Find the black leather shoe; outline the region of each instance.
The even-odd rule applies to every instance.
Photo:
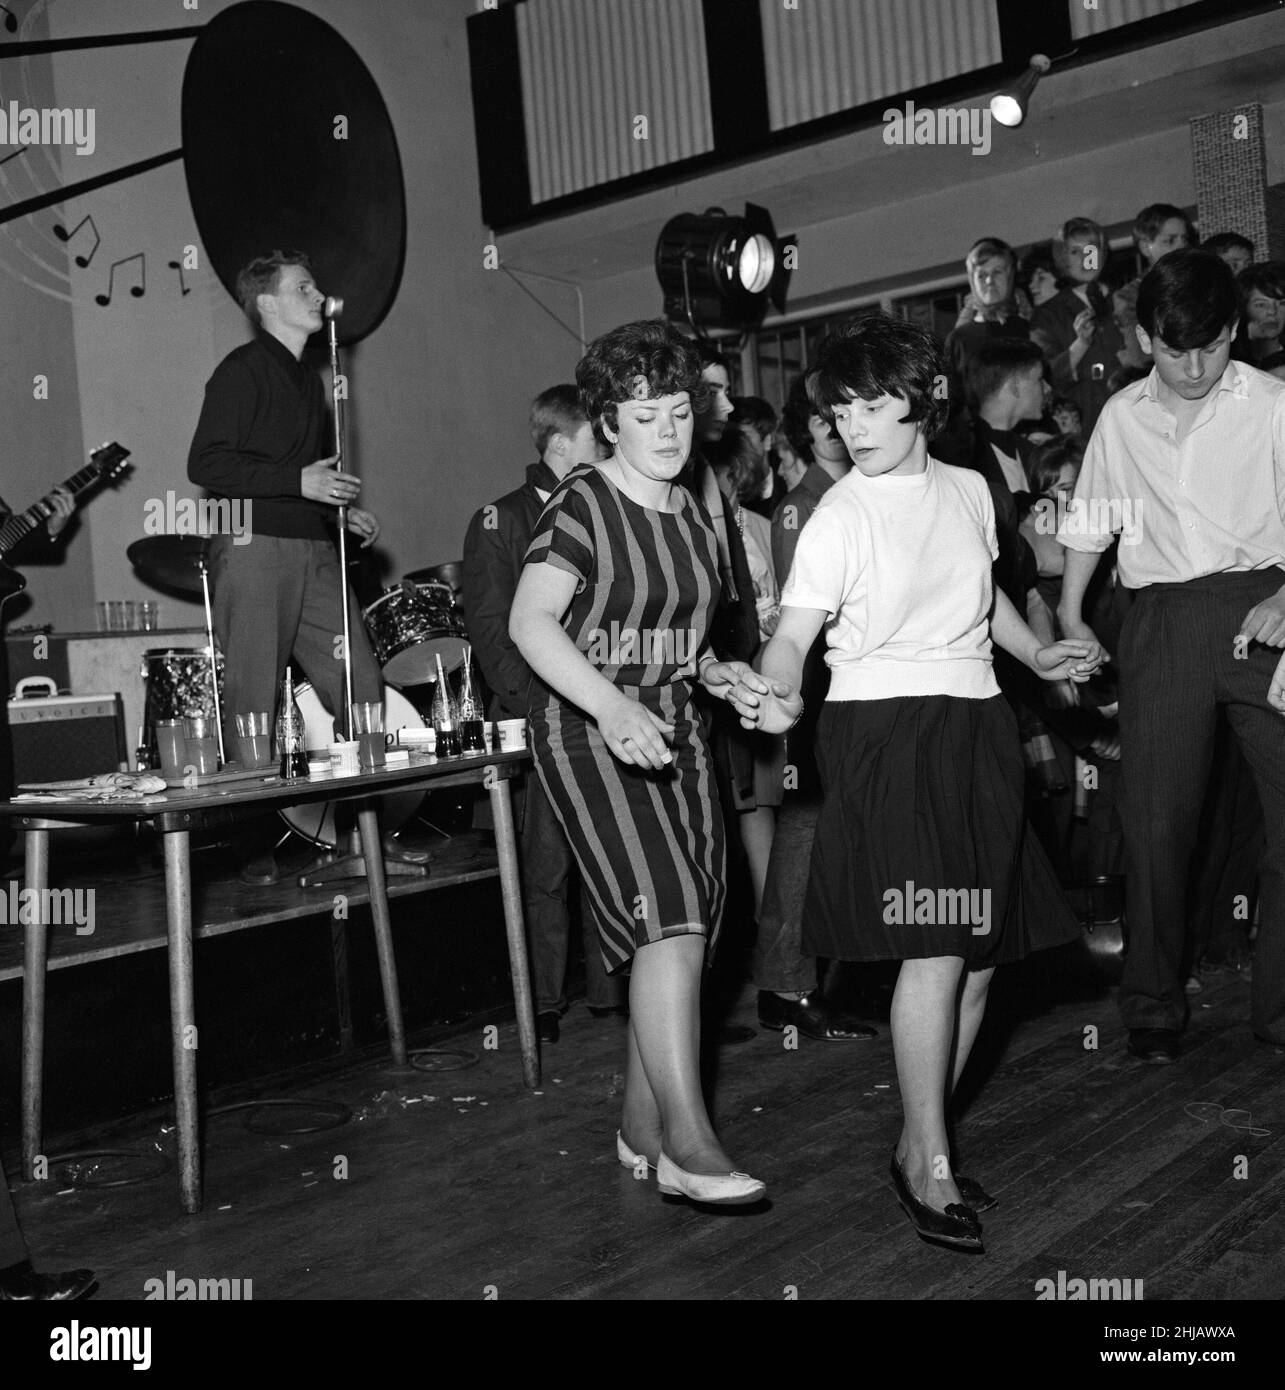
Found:
[[[537,1035],[540,1042],[552,1044],[558,1042],[560,1034],[559,1014],[555,1011],[537,1013],[536,1020]]]
[[[977,1181],[955,1172],[954,1177],[963,1204],[976,1213],[988,1211],[998,1205],[998,1200],[987,1194]]]
[[[34,1271],[28,1261],[0,1272],[0,1301],[74,1301],[86,1297],[96,1283],[93,1271],[82,1269],[53,1274],[41,1274]]]
[[[795,1026],[801,1034],[817,1040],[830,1041],[847,1041],[868,1040],[879,1036],[876,1029],[847,1020],[841,1020],[829,1010],[824,1003],[812,995],[805,995],[799,1000],[783,999],[773,991],[760,991],[758,997],[758,1017],[761,1026],[772,1031],[783,1031],[786,1026]]]
[[[1181,1035],[1177,1030],[1163,1029],[1135,1029],[1129,1031],[1127,1049],[1129,1054],[1146,1062],[1156,1064],[1170,1064],[1177,1060],[1181,1052],[1182,1042]]]
[[[956,1203],[949,1204],[943,1212],[938,1211],[916,1197],[910,1188],[894,1151],[890,1171],[900,1204],[920,1237],[927,1242],[971,1253],[984,1253],[981,1226],[976,1214],[967,1206]]]
[[[401,841],[392,834],[387,834],[382,837],[382,848],[385,859],[389,861],[415,865],[422,865],[430,862],[432,855],[429,849]]]

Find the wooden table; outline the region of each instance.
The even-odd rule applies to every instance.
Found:
[[[22,1160],[24,1175],[31,1180],[41,1148],[45,994],[49,917],[49,839],[51,832],[123,820],[150,822],[162,837],[164,849],[172,1054],[181,1201],[186,1213],[199,1211],[201,1200],[190,836],[213,815],[224,822],[231,807],[263,812],[309,801],[354,801],[367,878],[393,1062],[406,1065],[407,1055],[391,929],[383,851],[374,798],[389,791],[425,791],[479,785],[488,790],[492,808],[524,1081],[529,1088],[539,1085],[539,1063],[521,903],[518,860],[509,783],[530,761],[527,751],[476,754],[442,760],[414,755],[411,766],[350,777],[328,777],[285,783],[270,773],[262,780],[224,782],[193,790],[173,790],[134,802],[105,803],[74,799],[0,802],[0,812],[25,833],[24,889],[33,889],[39,910],[24,927],[22,1074]]]

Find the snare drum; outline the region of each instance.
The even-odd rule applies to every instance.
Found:
[[[294,686],[295,696],[305,723],[305,746],[310,757],[328,758],[327,748],[335,741],[334,723],[311,684],[305,681]],[[332,847],[338,844],[334,815],[336,803],[311,802],[292,806],[280,811],[283,820],[298,833],[319,846]],[[422,791],[395,793],[377,798],[381,830],[386,834],[396,830],[410,819],[425,797]],[[424,728],[424,721],[411,702],[391,687],[384,687],[385,728],[393,733],[403,727]]]
[[[435,582],[402,585],[387,590],[362,612],[376,658],[387,681],[396,686],[420,684],[436,678],[435,658],[440,655],[444,670],[449,673],[461,665],[468,636],[449,586]]]
[[[154,730],[158,721],[200,714],[213,717],[215,709],[208,653],[198,648],[152,649],[144,653],[141,675],[147,684],[145,707],[143,746],[147,748],[150,767],[160,766]],[[216,656],[220,702],[224,691],[224,658],[221,652]]]

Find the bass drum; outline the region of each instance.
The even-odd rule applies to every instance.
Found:
[[[287,825],[314,844],[327,848],[337,847],[339,839],[335,826],[335,807],[341,803],[311,802],[289,807],[279,813]],[[326,750],[334,740],[334,723],[311,684],[305,681],[295,686],[295,696],[305,722],[305,745],[310,756],[327,756]],[[381,831],[386,834],[396,831],[410,819],[424,799],[424,791],[388,794],[378,800]],[[401,727],[424,728],[424,720],[408,699],[387,685],[384,691],[385,729],[395,734]]]

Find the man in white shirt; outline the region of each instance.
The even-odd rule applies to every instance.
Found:
[[[1058,538],[1067,549],[1060,617],[1067,637],[1089,636],[1080,608],[1085,588],[1114,532],[1123,534],[1117,562],[1123,586],[1138,592],[1120,641],[1123,802],[1126,845],[1129,941],[1120,1004],[1132,1054],[1155,1063],[1176,1059],[1186,1018],[1182,968],[1187,881],[1210,764],[1218,706],[1222,706],[1258,783],[1268,836],[1261,867],[1260,931],[1253,977],[1252,1027],[1261,1042],[1285,1048],[1285,708],[1285,594],[1285,383],[1228,358],[1239,309],[1235,282],[1224,262],[1207,252],[1184,248],[1163,257],[1143,279],[1138,296],[1138,339],[1156,363],[1150,375],[1109,399],[1090,441],[1073,500],[1061,521]]]

